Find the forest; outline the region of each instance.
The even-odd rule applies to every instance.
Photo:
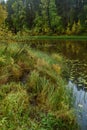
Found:
[[[22,32],[27,32],[31,34],[32,35],[61,35],[65,34],[70,35],[86,35],[87,33],[87,0],[47,0],[6,0],[8,1],[1,0],[0,11],[0,12],[4,11],[5,13],[6,15],[4,23],[6,27],[14,33],[16,34],[21,31]],[[0,20],[2,17],[1,15],[0,18],[1,16]],[[3,14],[5,14],[4,13],[0,13]],[[2,5],[2,9],[1,7]]]

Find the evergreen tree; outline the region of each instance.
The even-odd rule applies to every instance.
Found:
[[[13,24],[15,31],[15,33],[18,31],[22,30],[24,26],[26,23],[25,19],[26,15],[25,16],[26,12],[25,14],[25,8],[24,4],[22,0],[18,0],[20,1],[15,1],[12,6],[13,12],[12,17],[11,15],[13,23]]]
[[[64,32],[64,29],[67,34],[68,34],[70,30],[74,35],[74,31],[76,34],[75,27],[75,23],[77,27],[78,26],[78,22],[80,19],[80,23],[81,29],[84,33],[86,29],[87,31],[87,0],[50,0],[7,0],[6,5],[7,10],[8,14],[6,21],[6,25],[10,28],[9,29],[13,30],[15,33],[25,28],[33,30],[38,33],[41,33],[46,34],[52,32],[50,33],[55,33],[59,34]],[[68,23],[70,24],[70,28],[69,29]],[[4,0],[0,0],[2,1]]]
[[[41,2],[39,6],[40,6],[40,13],[39,10],[36,14],[35,25],[36,26],[35,30],[40,32],[47,33],[50,31],[49,22],[49,15],[48,17],[49,12],[48,7],[49,9],[49,4],[48,0],[41,0]]]
[[[55,1],[56,0],[50,0],[49,12],[50,16],[50,23],[52,31],[57,33],[58,31],[58,33],[62,32],[62,24],[61,17],[58,15],[56,6]]]

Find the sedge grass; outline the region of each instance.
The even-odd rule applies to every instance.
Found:
[[[57,129],[62,130],[73,130],[73,128],[77,130],[77,124],[75,121],[75,117],[73,116],[73,112],[69,105],[71,101],[69,91],[67,94],[66,83],[65,79],[62,77],[62,73],[65,72],[64,67],[64,62],[63,57],[59,56],[58,54],[51,56],[50,56],[39,51],[32,50],[28,45],[13,44],[3,45],[2,53],[0,53],[0,70],[1,74],[0,79],[4,82],[0,82],[0,129],[3,130],[25,130],[23,129],[30,130],[28,129],[35,130],[42,130],[40,129],[49,130],[53,130]]]

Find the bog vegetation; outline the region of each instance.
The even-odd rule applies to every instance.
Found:
[[[81,0],[78,1],[74,0],[75,1],[69,0],[68,1],[62,0],[63,1],[55,0],[7,0],[6,4],[3,0],[1,0],[0,9],[0,130],[78,130],[76,122],[74,113],[72,108],[73,100],[71,97],[71,92],[67,89],[66,85],[65,74],[67,74],[68,70],[67,66],[65,65],[65,61],[63,57],[58,54],[53,54],[50,56],[39,51],[36,51],[28,46],[30,45],[17,43],[21,37],[19,36],[43,35],[61,35],[65,34],[70,35],[87,34],[87,5],[85,0],[81,1]],[[27,40],[26,37],[22,40]]]
[[[65,72],[68,68],[63,65],[65,62],[61,56],[57,54],[53,54],[50,56],[41,52],[33,50],[27,45],[17,44],[12,44],[12,43],[7,45],[6,44],[2,44],[0,48],[0,129],[3,130],[25,130],[23,129],[30,130],[63,130],[70,130],[77,129],[77,125],[75,121],[75,116],[73,115],[72,104],[73,100],[71,99],[71,95],[69,91],[67,90],[66,86],[66,82],[63,77],[64,77]]]

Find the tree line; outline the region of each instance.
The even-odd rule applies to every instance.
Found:
[[[4,2],[4,0],[1,0],[1,4],[3,8],[5,8],[7,13],[7,17],[5,20],[5,24],[12,32],[16,33],[20,31],[27,30],[34,35],[39,34],[50,34],[48,35],[55,34],[59,34],[57,35],[64,34],[69,34],[67,35],[76,34],[86,34],[87,32],[87,0],[7,0],[7,2]]]

